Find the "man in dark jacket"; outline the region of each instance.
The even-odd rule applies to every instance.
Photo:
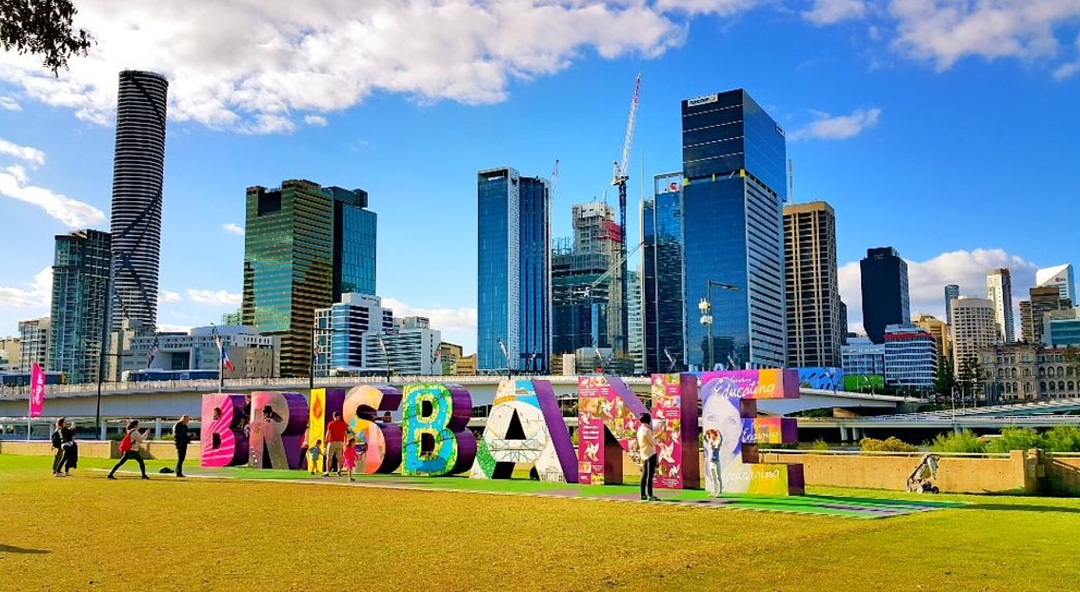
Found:
[[[190,419],[189,415],[183,415],[173,428],[174,437],[174,441],[177,451],[177,463],[175,473],[177,477],[186,477],[183,473],[183,464],[185,460],[188,446],[192,439],[192,434],[188,427]]]

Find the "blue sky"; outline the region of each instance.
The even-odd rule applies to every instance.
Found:
[[[129,67],[159,70],[172,79],[165,173],[160,322],[173,328],[202,325],[237,307],[242,286],[244,188],[294,178],[368,190],[379,217],[378,292],[404,314],[427,314],[448,340],[475,348],[477,169],[510,164],[526,175],[548,176],[561,160],[553,221],[556,236],[569,234],[570,205],[609,195],[612,162],[620,153],[634,75],[642,73],[641,100],[632,156],[631,201],[639,199],[642,159],[647,177],[680,168],[680,99],[744,87],[788,130],[788,156],[795,161],[795,201],[826,200],[837,210],[842,289],[853,325],[860,322],[857,261],[868,247],[894,245],[910,263],[913,309],[942,315],[942,285],[959,282],[965,293],[985,296],[984,273],[1000,265],[1013,268],[1015,300],[1023,299],[1037,267],[1080,261],[1076,240],[1080,191],[1077,105],[1080,101],[1080,3],[1009,0],[776,1],[732,0],[433,2],[326,2],[318,9],[300,9],[287,2],[229,2],[210,12],[203,3],[83,0],[77,24],[92,29],[100,44],[56,80],[28,57],[0,53],[0,245],[0,335],[15,334],[18,319],[47,315],[53,235],[88,226],[107,229],[112,170],[113,116],[118,70]],[[631,209],[630,239],[638,241],[636,208]]]

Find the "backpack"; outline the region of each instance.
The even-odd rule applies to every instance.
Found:
[[[131,432],[130,431],[125,434],[118,447],[118,451],[122,454],[129,452],[131,450],[132,446]]]
[[[59,427],[52,433],[51,440],[52,448],[56,449],[60,449],[62,445],[62,439]]]

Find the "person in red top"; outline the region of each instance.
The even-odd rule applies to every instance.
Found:
[[[339,412],[334,412],[333,419],[327,426],[324,439],[326,443],[326,450],[324,458],[326,464],[324,475],[328,477],[332,461],[336,461],[337,476],[341,476],[342,468],[343,452],[346,440],[348,436],[348,425],[342,420]]]

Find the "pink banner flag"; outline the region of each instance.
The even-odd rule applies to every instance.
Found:
[[[29,413],[30,417],[40,417],[42,414],[43,404],[45,396],[45,375],[38,363],[34,362],[32,366],[29,405]]]

